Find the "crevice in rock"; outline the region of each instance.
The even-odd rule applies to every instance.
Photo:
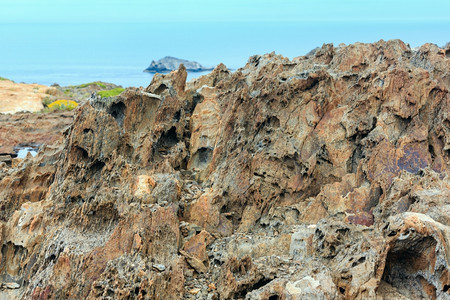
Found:
[[[197,93],[193,95],[191,105],[188,110],[189,114],[192,114],[196,107],[198,103],[201,103],[203,101],[204,97],[198,93]]]
[[[108,110],[108,112],[117,122],[120,128],[121,127],[123,126],[123,122],[125,118],[125,115],[126,105],[121,101],[111,105],[111,106]]]
[[[174,114],[173,121],[175,122],[179,122],[181,117],[181,110],[179,110]]]
[[[250,290],[255,290],[260,288],[270,283],[273,279],[263,278],[262,278],[251,287]]]
[[[263,287],[268,284],[276,278],[271,278],[273,279],[263,277],[255,283],[243,289],[243,290],[236,294],[234,298],[236,299],[245,298],[247,294],[251,292],[252,291],[257,290]]]

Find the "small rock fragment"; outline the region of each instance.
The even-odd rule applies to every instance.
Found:
[[[153,269],[157,271],[162,272],[166,269],[164,265],[160,264],[154,264],[153,267]]]
[[[200,288],[195,288],[193,289],[192,289],[188,292],[193,295],[197,295],[200,291]]]
[[[185,256],[187,262],[199,273],[205,273],[207,272],[207,268],[205,266],[202,261],[193,256],[182,250],[180,250],[180,255],[181,253],[184,257]]]

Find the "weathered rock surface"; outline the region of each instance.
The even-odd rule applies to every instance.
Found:
[[[273,54],[251,57],[245,67],[231,74],[222,64],[208,75],[187,83],[185,67],[166,75],[157,75],[146,89],[129,88],[117,99],[87,103],[77,110],[73,126],[67,131],[64,147],[41,152],[37,157],[26,159],[15,167],[0,169],[1,288],[0,297],[44,299],[449,299],[450,184],[449,179],[450,121],[449,117],[450,49],[427,44],[415,50],[398,40],[338,47],[325,45],[306,56],[289,59]]]
[[[149,66],[143,72],[156,73],[166,73],[172,71],[177,70],[182,63],[185,67],[188,72],[196,72],[209,71],[214,69],[212,68],[207,68],[195,61],[190,61],[169,56],[165,56],[167,57],[162,58],[157,61],[153,60]]]

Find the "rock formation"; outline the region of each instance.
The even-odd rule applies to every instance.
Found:
[[[305,56],[291,60],[274,54],[251,57],[245,67],[231,74],[222,64],[207,75],[186,83],[186,69],[182,67],[167,75],[156,74],[148,88],[129,88],[116,99],[92,101],[80,107],[60,149],[51,148],[21,162],[15,167],[3,167],[0,172],[1,283],[0,297],[34,299],[449,299],[450,184],[449,179],[450,121],[449,117],[450,49],[428,44],[414,50],[399,40],[337,47],[326,45]]]
[[[186,67],[186,71],[193,72],[211,71],[214,68],[208,68],[204,67],[196,61],[190,61],[169,56],[167,56],[157,61],[153,60],[149,66],[143,72],[156,73],[166,73],[172,71],[177,70],[182,63]]]

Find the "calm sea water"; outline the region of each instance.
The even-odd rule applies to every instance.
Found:
[[[426,42],[431,42],[442,45],[449,41],[450,33],[450,21],[430,22],[426,23],[414,22],[393,22],[389,23],[363,22],[358,24],[346,22],[295,23],[291,22],[267,23],[203,23],[199,22],[183,23],[90,23],[34,24],[4,23],[0,23],[0,76],[9,78],[17,82],[49,84],[72,85],[98,80],[115,83],[124,86],[148,86],[153,75],[142,72],[152,61],[168,55],[197,61],[207,67],[214,66],[222,62],[234,69],[244,66],[249,56],[275,51],[290,58],[303,55],[312,49],[325,43],[335,43],[374,42],[380,39],[385,40],[399,38],[415,47]],[[194,72],[188,77],[203,75]]]

